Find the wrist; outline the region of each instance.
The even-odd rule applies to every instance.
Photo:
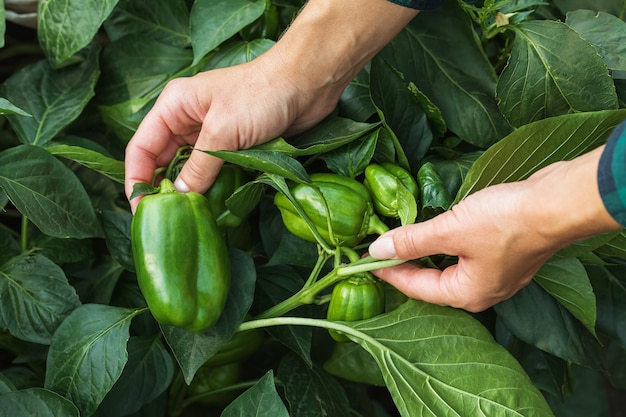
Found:
[[[540,225],[544,236],[550,241],[554,242],[559,246],[563,247],[575,242],[586,239],[598,234],[621,229],[621,227],[608,212],[602,200],[598,186],[597,177],[598,166],[603,146],[573,160],[554,164],[539,171],[528,179],[530,194],[528,200],[530,209],[536,212],[536,224]]]
[[[310,0],[302,10],[289,28],[270,51],[269,56],[280,65],[282,75],[296,87],[303,96],[316,100],[328,98],[329,101],[338,100],[341,92],[374,55],[395,37],[398,32],[417,14],[416,10],[400,6],[385,0]]]

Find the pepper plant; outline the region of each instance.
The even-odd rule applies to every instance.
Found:
[[[292,193],[294,187],[310,185],[313,174],[331,174],[362,182],[368,165],[393,164],[409,172],[419,186],[417,197],[397,182],[397,216],[380,218],[388,228],[421,221],[443,212],[468,195],[492,184],[521,180],[550,163],[573,158],[602,144],[615,126],[626,119],[626,3],[622,0],[449,0],[441,10],[421,13],[354,78],[332,115],[294,139],[278,138],[250,150],[212,152],[245,172],[246,178],[222,204],[238,220],[220,231],[228,247],[231,284],[219,320],[207,331],[194,332],[155,321],[138,285],[131,243],[131,212],[122,191],[124,146],[169,79],[249,61],[269,49],[303,4],[301,0],[113,0],[39,0],[37,31],[4,20],[12,14],[0,2],[0,301],[0,416],[296,416],[539,416],[610,416],[609,393],[626,388],[626,267],[626,233],[606,233],[559,251],[518,294],[478,315],[409,299],[386,284],[384,312],[363,320],[327,320],[328,305],[336,284],[389,264],[361,256],[376,232],[342,246],[330,219],[320,225]],[[304,240],[286,226],[274,199],[289,200],[314,238]],[[442,269],[455,259],[444,255],[411,261]],[[138,192],[155,192],[158,182],[146,185]],[[329,210],[334,201],[323,197],[320,203]],[[339,344],[329,334],[342,336]]]

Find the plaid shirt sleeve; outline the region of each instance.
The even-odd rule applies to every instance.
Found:
[[[612,215],[615,220],[623,226],[626,226],[626,122],[622,122],[613,132],[609,138],[600,160],[598,170],[598,184],[600,193],[604,204],[608,212]]]
[[[435,9],[443,5],[446,0],[388,0],[399,5],[419,10],[430,10]]]

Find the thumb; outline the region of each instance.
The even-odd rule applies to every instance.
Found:
[[[438,254],[456,255],[456,247],[454,235],[455,225],[459,224],[452,209],[426,221],[399,227],[388,231],[372,242],[368,249],[369,254],[374,258],[381,260],[390,259],[401,259],[410,260]]]

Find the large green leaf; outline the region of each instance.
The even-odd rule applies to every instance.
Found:
[[[113,180],[121,184],[124,184],[124,162],[109,157],[95,151],[78,146],[63,144],[56,144],[46,147],[46,150],[53,155],[69,159],[100,173]]]
[[[572,159],[604,143],[613,129],[626,118],[626,110],[615,110],[595,112],[570,114],[541,120],[521,127],[491,147],[475,161],[468,173],[456,197],[456,203],[471,193],[493,184],[522,180],[541,168],[558,161]]]
[[[280,152],[267,150],[255,149],[246,149],[248,150],[228,151],[202,151],[232,163],[256,171],[274,174],[297,182],[310,182],[308,174],[299,161]]]
[[[127,345],[128,355],[128,361],[120,377],[104,399],[99,409],[102,416],[126,416],[140,410],[143,405],[150,402],[167,390],[172,380],[174,373],[174,360],[163,344],[161,336],[155,336],[135,336],[130,338]]]
[[[624,6],[624,0],[554,0],[555,5],[564,13],[575,10],[582,9],[587,9],[597,11],[602,11],[610,13],[620,18],[624,18],[626,15],[626,9]]]
[[[205,70],[229,67],[251,61],[268,50],[275,42],[268,39],[255,39],[249,42],[238,41],[229,43],[222,46],[211,55],[203,68]]]
[[[20,212],[29,218],[43,233],[56,237],[74,237],[79,238],[101,236],[102,233],[91,202],[84,188],[72,171],[42,148],[29,145],[20,145],[0,152],[0,186]]]
[[[510,127],[500,112],[495,100],[496,76],[490,63],[476,41],[471,19],[456,1],[448,1],[445,6],[438,10],[419,14],[381,53],[385,60],[403,74],[406,82],[412,82],[440,109],[449,129],[464,140],[479,147],[486,148],[510,132]]]
[[[285,263],[275,265],[265,265],[258,268],[258,278],[254,305],[255,311],[259,313],[275,305],[291,296],[303,287],[304,281],[295,269]],[[311,359],[311,349],[313,334],[311,328],[296,326],[280,326],[272,328],[266,330],[274,337],[298,355],[304,363],[311,367],[313,363]],[[311,306],[302,306],[293,313],[309,317],[312,313]]]
[[[4,98],[0,97],[0,115],[18,114],[18,115],[30,117],[31,115],[18,107],[12,104],[11,102]]]
[[[59,327],[53,337],[47,359],[47,369],[45,379],[45,388],[52,390],[71,400],[79,409],[82,415],[91,415],[96,409],[121,374],[128,358],[126,347],[130,335],[129,330],[131,319],[138,314],[138,310],[95,304],[86,304],[74,310]]]
[[[113,10],[118,0],[40,0],[38,7],[38,34],[39,42],[48,58],[54,67],[59,67],[65,63],[93,40],[101,25]]]
[[[379,134],[382,129],[378,129],[359,140],[351,142],[332,151],[324,154],[324,161],[329,169],[334,172],[347,177],[354,178],[363,173],[366,167],[370,164],[375,152]]]
[[[342,416],[348,416],[350,412],[348,398],[341,384],[332,376],[325,372],[317,365],[310,366],[294,355],[286,355],[281,359],[277,372],[277,377],[283,386],[284,394],[290,409],[290,416],[297,417]]]
[[[500,345],[496,343],[485,327],[469,315],[462,311],[411,300],[391,312],[366,321],[345,323],[364,335],[349,334],[350,338],[358,343],[374,357],[383,374],[385,382],[402,417],[416,416],[473,415],[500,416],[553,416],[543,397],[516,360]]]
[[[626,327],[622,324],[626,322],[626,284],[619,279],[623,273],[621,269],[615,270],[605,267],[588,267],[589,276],[598,300],[598,313],[597,324],[598,332],[607,335],[618,342],[621,346],[626,347]]]
[[[76,291],[69,283],[62,269],[44,256],[40,255],[27,256],[20,255],[13,258],[0,267],[0,327],[9,330],[13,336],[23,340],[41,344],[49,344],[54,333],[63,320],[80,304]]]
[[[207,331],[202,333],[194,333],[172,326],[161,326],[167,342],[183,372],[185,380],[189,385],[197,370],[225,344],[232,336],[238,326],[242,323],[252,304],[256,279],[256,273],[253,262],[249,255],[239,250],[230,248],[229,253],[229,259],[231,267],[231,285],[226,304],[217,323]]]
[[[429,149],[433,139],[433,134],[429,125],[427,116],[419,100],[414,94],[404,83],[401,75],[378,55],[372,60],[370,75],[370,89],[372,100],[383,122],[393,133],[397,137],[399,147],[396,151],[400,163],[411,172],[416,173],[422,159]]]
[[[368,123],[356,122],[350,119],[338,117],[329,117],[314,127],[302,134],[290,139],[288,143],[281,137],[257,146],[254,149],[273,151],[283,153],[292,157],[321,154],[329,152],[342,146],[357,140],[377,127],[379,123]]]
[[[626,22],[612,15],[605,13],[596,13],[590,10],[577,10],[567,14],[567,18],[565,23],[571,27],[594,46],[603,59],[607,67],[611,70],[615,70],[626,71],[626,35]]]
[[[193,52],[194,50],[194,64],[199,62],[205,55],[262,15],[265,8],[265,2],[261,1],[241,0],[230,0],[202,1],[196,0],[191,10],[190,20]]]
[[[282,401],[276,390],[273,372],[270,370],[252,387],[238,397],[223,410],[221,417],[243,417],[247,416],[264,417],[289,417],[290,415]]]
[[[97,87],[97,100],[100,105],[111,105],[137,99],[148,99],[155,98],[167,82],[190,66],[192,59],[191,51],[152,40],[140,35],[130,35],[108,45],[102,55],[102,75]]]
[[[134,0],[119,0],[118,4],[104,24],[108,36],[113,42],[129,34],[141,34],[144,40],[150,39],[175,46],[185,47],[190,45],[191,41],[189,26],[189,12],[185,0],[153,0],[149,2]]]
[[[79,411],[71,401],[51,391],[40,388],[30,388],[24,390],[11,392],[0,394],[0,417],[24,417],[28,416],[47,417],[80,417]]]
[[[569,113],[615,109],[618,105],[614,84],[603,61],[594,48],[566,24],[555,21],[542,20],[525,22],[517,26],[511,26],[515,32],[515,38],[508,64],[501,74],[497,86],[497,94],[502,112],[513,126],[521,126],[537,120]]]
[[[575,258],[567,258],[565,259],[553,259],[544,264],[534,277],[535,281],[545,290],[563,305],[575,317],[582,322],[591,333],[595,334],[596,312],[596,299],[590,282],[584,267],[580,261]]]
[[[599,343],[580,321],[576,318],[555,298],[533,280],[529,285],[525,286],[512,297],[495,305],[494,308],[500,320],[514,335],[524,342],[550,353],[562,359],[587,366],[598,367],[601,361]]]
[[[29,117],[19,114],[7,115],[7,117],[20,141],[24,143],[42,146],[52,139],[64,128],[78,117],[94,94],[94,88],[100,73],[98,65],[98,48],[93,44],[84,51],[85,57],[83,62],[58,70],[53,70],[48,61],[43,60],[25,67],[11,75],[3,85],[5,97],[13,104],[33,116]]]

